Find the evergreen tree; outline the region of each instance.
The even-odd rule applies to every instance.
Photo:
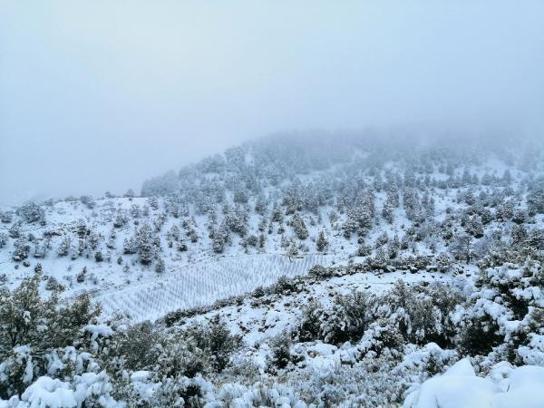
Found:
[[[46,256],[47,252],[47,245],[46,243],[39,240],[36,240],[34,244],[33,257],[36,258],[43,258]]]
[[[126,237],[123,243],[123,254],[129,255],[138,253],[138,246],[137,241],[135,237]]]
[[[264,195],[260,194],[256,199],[255,210],[256,213],[262,216],[265,214],[267,207],[267,203],[265,199]]]
[[[478,216],[472,216],[468,221],[465,227],[465,231],[469,234],[476,238],[480,238],[483,237],[484,233],[484,229],[483,224]]]
[[[110,232],[108,240],[106,244],[107,248],[110,249],[115,249],[116,247],[116,234],[114,229],[112,228]]]
[[[223,222],[220,227],[215,230],[213,234],[212,241],[212,248],[215,253],[222,253],[228,241],[228,234],[227,227],[225,222]]]
[[[61,242],[57,250],[57,254],[59,257],[63,257],[68,255],[70,251],[71,247],[71,240],[69,235],[65,234],[62,238]]]
[[[262,232],[259,236],[259,240],[258,245],[259,249],[263,250],[265,247],[266,242],[266,238],[264,234]]]
[[[386,202],[383,207],[382,212],[382,217],[390,224],[392,224],[394,220],[394,209],[389,202]]]
[[[6,233],[0,232],[0,249],[2,249],[7,243],[9,239],[9,237]]]
[[[39,205],[32,201],[31,201],[24,204],[16,210],[16,214],[20,216],[24,222],[29,223],[40,223],[45,222],[45,213],[43,209]]]
[[[299,254],[298,246],[296,244],[294,240],[292,240],[287,250],[287,255],[289,260],[291,261],[296,258]]]
[[[118,211],[115,217],[113,222],[113,226],[116,228],[121,228],[128,223],[128,218],[125,212],[123,211]]]
[[[26,237],[21,236],[21,237],[16,240],[14,244],[14,250],[12,255],[12,259],[17,262],[23,261],[24,260],[28,257],[30,249],[30,246]]]
[[[316,247],[317,251],[322,252],[328,247],[329,243],[325,236],[325,234],[323,230],[321,230],[318,236],[316,243]]]
[[[290,223],[298,239],[302,241],[308,238],[309,233],[305,223],[303,219],[297,214],[295,214],[292,218]]]
[[[137,233],[136,238],[137,245],[138,251],[138,255],[140,263],[146,265],[151,263],[155,255],[155,240],[150,225],[146,223],[141,226]]]
[[[160,258],[159,256],[155,265],[155,272],[159,274],[161,274],[165,272],[165,263],[161,256]]]
[[[472,242],[473,241],[470,235],[466,234],[462,234],[457,237],[453,243],[451,250],[456,259],[464,261],[469,264],[472,258],[473,253]]]
[[[523,243],[527,240],[528,236],[528,234],[526,228],[521,224],[514,224],[512,228],[511,236],[513,245],[518,245]]]
[[[538,214],[544,213],[544,177],[541,177],[532,184],[529,192],[527,196],[527,203],[529,214],[533,215]]]
[[[8,231],[10,238],[16,239],[20,237],[21,233],[21,223],[20,221],[13,224]]]

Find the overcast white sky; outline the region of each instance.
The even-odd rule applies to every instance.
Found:
[[[124,192],[129,186],[138,189],[142,180],[250,138],[282,130],[317,128],[334,129],[414,123],[483,125],[504,123],[533,131],[540,128],[544,105],[544,1],[459,0],[369,1],[213,1],[153,0],[34,1],[0,0],[0,202],[7,203],[35,196],[114,192]]]

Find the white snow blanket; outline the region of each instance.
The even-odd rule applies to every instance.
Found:
[[[486,378],[477,377],[468,357],[459,361],[444,373],[428,380],[408,394],[404,404],[404,408],[456,408],[460,407],[469,408],[509,408],[516,407],[531,408],[544,407],[544,367],[532,366],[513,367],[507,363],[497,364]]]

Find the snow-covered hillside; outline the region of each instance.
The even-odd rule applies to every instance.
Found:
[[[40,203],[31,202],[0,212],[0,280],[4,305],[0,306],[1,329],[8,333],[0,347],[0,399],[15,396],[10,406],[45,400],[44,393],[64,392],[79,403],[113,406],[127,402],[131,406],[309,406],[388,406],[402,403],[406,394],[408,407],[444,394],[427,385],[415,386],[469,355],[477,375],[495,375],[497,364],[544,366],[544,294],[543,290],[544,210],[544,157],[541,145],[463,141],[454,146],[430,140],[322,135],[291,138],[278,136],[247,143],[193,165],[146,181],[140,194],[72,197]],[[55,316],[62,335],[38,342],[41,326]],[[82,319],[62,319],[75,309],[82,311]],[[35,310],[30,301],[40,294],[43,305]],[[497,381],[480,379],[489,387]]]
[[[384,145],[356,140],[288,141],[281,139],[268,139],[239,147],[180,171],[178,176],[172,172],[144,183],[143,193],[148,197],[136,197],[130,192],[123,197],[72,198],[40,204],[28,203],[20,208],[3,212],[0,227],[0,273],[6,285],[12,287],[31,274],[35,265],[40,262],[49,288],[63,287],[65,297],[89,292],[108,303],[107,296],[118,291],[176,284],[175,290],[194,291],[195,276],[202,291],[201,281],[222,285],[215,277],[214,267],[233,277],[241,294],[280,276],[305,272],[288,266],[294,258],[311,264],[315,256],[323,254],[329,262],[345,262],[352,258],[374,256],[379,261],[410,256],[438,256],[447,264],[454,258],[479,258],[498,233],[506,236],[522,224],[530,232],[542,217],[538,213],[530,216],[525,196],[532,181],[540,173],[520,154],[453,149],[401,147],[388,151]],[[235,295],[233,288],[223,292],[211,288],[196,301],[170,302],[172,308],[215,300],[224,295]],[[169,312],[168,305],[155,305],[156,310]]]

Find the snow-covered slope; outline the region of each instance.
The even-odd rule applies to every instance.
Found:
[[[518,223],[510,221],[517,214],[531,230],[542,217],[527,218],[525,195],[531,179],[538,175],[538,166],[529,171],[525,162],[516,163],[511,154],[470,153],[434,148],[410,151],[413,156],[402,156],[403,149],[382,152],[385,146],[311,141],[290,143],[283,140],[266,140],[227,151],[224,157],[213,157],[183,171],[146,182],[143,191],[152,197],[136,197],[72,198],[4,211],[1,224],[0,273],[8,287],[13,287],[32,272],[38,262],[51,282],[48,287],[63,286],[65,297],[90,292],[102,301],[109,312],[115,304],[123,312],[148,288],[166,287],[177,297],[148,294],[164,301],[139,318],[155,317],[179,307],[187,307],[246,292],[281,276],[303,273],[318,254],[326,254],[326,262],[344,262],[359,255],[394,258],[404,252],[417,256],[441,255],[446,259],[453,254],[452,245],[461,253],[463,243],[454,242],[458,235],[467,235],[476,254],[501,229],[505,235]],[[229,281],[227,286],[214,270],[221,270]],[[291,267],[288,259],[302,259]],[[112,296],[119,290],[122,297]]]
[[[101,315],[82,323],[73,347],[57,340],[55,348],[44,348],[30,335],[30,343],[0,345],[0,399],[14,394],[23,405],[50,388],[69,394],[79,386],[89,394],[72,395],[78,402],[101,396],[106,407],[121,401],[138,406],[176,406],[182,399],[196,406],[388,406],[402,403],[411,388],[408,406],[425,406],[419,401],[448,398],[443,389],[427,385],[412,388],[469,355],[482,387],[482,398],[494,402],[504,391],[490,392],[496,379],[484,380],[503,360],[515,366],[544,364],[544,294],[542,271],[544,244],[544,151],[540,145],[478,143],[468,140],[456,145],[403,139],[320,136],[292,139],[277,137],[253,142],[145,182],[141,194],[70,198],[0,210],[0,284],[5,305],[25,301],[0,313],[5,328],[10,326],[12,318],[24,325],[34,322],[25,293],[34,283],[43,297],[54,303],[58,294],[63,308],[87,308],[83,294],[102,307]],[[25,376],[20,384],[11,379],[23,363],[42,377],[23,393],[35,377]],[[35,321],[38,333],[54,312],[49,312]],[[76,367],[72,374],[60,377],[66,367]],[[80,377],[89,373],[89,383]]]

